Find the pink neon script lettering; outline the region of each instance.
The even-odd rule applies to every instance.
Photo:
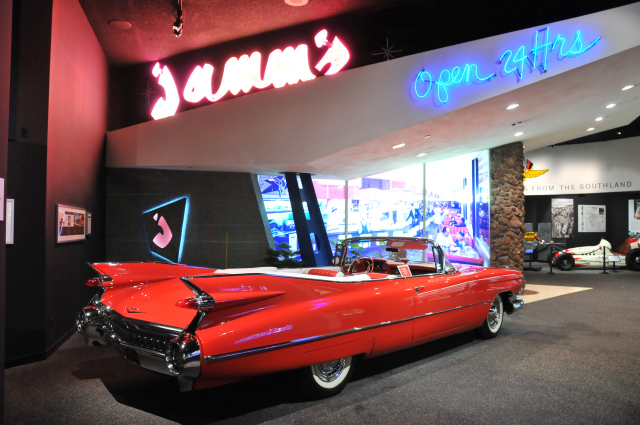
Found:
[[[185,86],[183,93],[184,100],[191,103],[197,103],[205,98],[211,102],[216,102],[229,93],[236,95],[241,91],[247,93],[253,88],[263,89],[271,85],[275,88],[296,84],[301,81],[310,81],[316,77],[309,68],[308,47],[305,43],[294,48],[289,46],[283,50],[277,49],[271,52],[267,60],[264,77],[261,79],[261,56],[260,52],[230,58],[225,64],[221,82],[217,91],[213,94],[212,85],[214,67],[206,63],[202,66],[196,66],[192,72]],[[317,48],[328,47],[327,51],[321,60],[315,67],[319,72],[328,65],[330,66],[324,75],[333,75],[340,71],[346,64],[350,57],[349,51],[336,36],[330,44],[327,30],[321,30],[314,38]],[[152,118],[157,119],[174,115],[179,105],[179,97],[175,83],[167,67],[161,70],[158,62],[153,69],[154,77],[160,75],[159,83],[165,88],[166,99],[159,99],[152,112]]]
[[[165,66],[161,69],[159,61],[155,65],[152,72],[155,78],[159,76],[159,83],[164,89],[166,98],[160,98],[156,103],[151,113],[151,115],[155,120],[175,115],[179,105],[179,94],[174,80],[167,66]]]
[[[161,227],[162,231],[157,234],[154,238],[153,241],[158,247],[162,249],[166,247],[170,242],[172,238],[172,233],[164,217],[160,217],[159,221],[157,219],[157,213],[153,218],[158,221],[158,225]]]

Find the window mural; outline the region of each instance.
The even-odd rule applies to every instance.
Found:
[[[329,239],[332,244],[349,237],[364,236],[397,236],[426,237],[439,242],[453,263],[489,265],[489,155],[487,150],[450,159],[414,166],[343,182],[337,180],[313,179],[314,187]],[[299,247],[285,177],[260,175],[258,179],[272,234],[276,244],[287,243],[296,251]],[[345,203],[345,182],[348,189]]]

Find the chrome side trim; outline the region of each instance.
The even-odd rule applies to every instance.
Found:
[[[378,328],[397,324],[418,319],[469,307],[481,304],[489,304],[491,300],[479,302],[442,311],[427,313],[422,315],[410,317],[393,321],[387,321],[377,324],[354,328],[327,334],[314,336],[290,341],[266,346],[232,352],[211,356],[205,356],[204,363],[212,363],[246,356],[295,346],[337,337],[359,332],[366,331]]]

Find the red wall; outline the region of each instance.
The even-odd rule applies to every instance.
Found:
[[[105,182],[104,149],[106,126],[108,65],[104,54],[77,0],[53,0],[51,39],[47,151],[46,204],[46,280],[47,336],[46,345],[49,349],[73,327],[75,310],[85,303],[86,292],[82,286],[82,281],[89,270],[84,263],[88,261],[101,261],[104,256],[104,214]],[[56,244],[56,203],[85,208],[93,214],[93,234],[83,242]]]

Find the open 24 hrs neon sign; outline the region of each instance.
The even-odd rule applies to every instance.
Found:
[[[555,53],[557,60],[574,57],[582,54],[593,47],[602,37],[596,37],[589,45],[583,42],[580,29],[574,34],[573,41],[569,41],[559,33],[552,42],[549,36],[550,31],[548,27],[541,30],[537,30],[533,38],[532,49],[527,49],[523,44],[515,50],[508,49],[498,58],[497,63],[501,68],[501,73],[504,77],[514,73],[518,82],[524,80],[526,71],[531,72],[537,70],[541,73],[546,73],[550,57]],[[442,104],[447,103],[449,99],[449,87],[458,84],[473,82],[487,82],[496,77],[497,73],[492,73],[486,76],[479,75],[478,64],[466,64],[461,68],[457,66],[451,69],[443,69],[435,80],[429,72],[425,70],[420,71],[414,81],[415,94],[420,98],[424,98],[433,91],[438,100]]]
[[[300,44],[296,48],[288,47],[283,50],[277,49],[271,52],[268,58],[264,74],[261,78],[261,54],[258,52],[230,58],[225,65],[220,85],[215,93],[211,90],[214,67],[209,64],[199,65],[192,71],[181,96],[187,102],[196,103],[206,98],[211,102],[216,102],[228,94],[237,95],[241,90],[246,94],[253,88],[262,89],[272,85],[277,88],[295,84],[301,81],[308,81],[316,78],[309,68],[308,49],[307,44]],[[180,103],[180,94],[169,68],[157,62],[151,71],[165,91],[165,97],[158,99],[150,113],[155,120],[175,115]],[[328,67],[324,75],[334,75],[346,65],[350,57],[349,51],[337,36],[329,43],[327,30],[322,30],[315,35],[314,40],[317,48],[327,48],[325,55],[315,66],[318,72]]]

